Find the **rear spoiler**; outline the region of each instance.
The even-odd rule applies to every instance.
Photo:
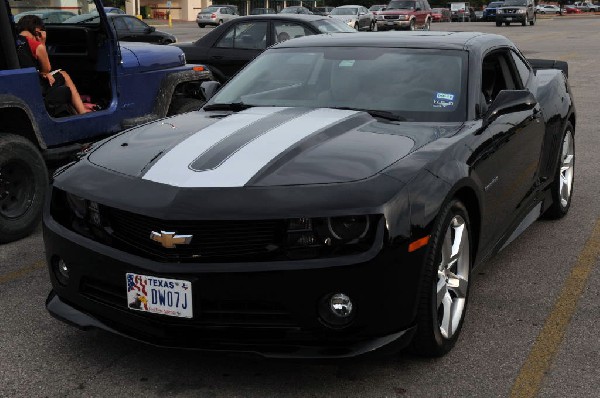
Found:
[[[545,69],[560,69],[568,78],[568,63],[565,61],[554,60],[536,59],[528,59],[528,61],[532,67],[536,70]]]

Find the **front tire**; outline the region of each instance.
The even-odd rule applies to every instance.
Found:
[[[529,22],[530,26],[534,26],[536,21],[536,17],[534,13],[533,20],[532,18]]]
[[[44,200],[48,185],[48,171],[41,154],[35,145],[28,140],[20,136],[9,134],[1,134],[0,139],[0,243],[15,241],[29,235],[36,227],[40,221]]]
[[[562,139],[562,143],[559,155],[557,168],[554,179],[550,187],[550,191],[552,198],[552,205],[548,208],[544,214],[544,218],[551,219],[559,219],[563,217],[568,213],[571,203],[574,185],[575,148],[574,141],[574,130],[571,123],[567,123]]]
[[[526,26],[529,22],[529,20],[527,14],[525,14],[525,17],[523,23],[522,21],[522,26]]]
[[[177,98],[173,100],[169,108],[168,115],[173,115],[185,113],[193,111],[199,110],[203,107],[206,102],[195,98],[190,98],[184,97],[186,98]]]
[[[425,260],[425,272],[422,282],[418,306],[417,321],[417,332],[411,344],[413,351],[420,355],[431,356],[442,356],[452,348],[457,340],[464,320],[469,290],[469,280],[471,268],[471,239],[469,215],[464,205],[458,199],[453,199],[444,206],[439,214],[433,230]]]
[[[206,26],[203,24],[198,24],[199,29],[200,28],[204,28]]]
[[[413,19],[410,21],[409,30],[411,31],[415,31],[415,19]]]

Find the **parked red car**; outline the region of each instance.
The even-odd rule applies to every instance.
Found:
[[[377,17],[377,24],[378,30],[388,30],[392,29],[397,30],[401,29],[412,30],[419,29],[430,30],[430,25],[432,20],[431,15],[431,8],[427,0],[392,0],[387,7],[385,11],[378,12]]]
[[[564,6],[564,9],[567,14],[577,14],[582,13],[584,12],[580,9],[576,8],[577,7],[566,5],[568,6]]]
[[[450,22],[451,18],[451,12],[449,9],[445,8],[433,8],[431,11],[432,22]]]

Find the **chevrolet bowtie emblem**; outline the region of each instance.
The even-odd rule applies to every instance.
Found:
[[[160,233],[152,231],[150,235],[150,239],[161,244],[164,248],[175,248],[176,245],[189,244],[193,236],[194,235],[178,235],[174,232],[169,232],[161,231]]]

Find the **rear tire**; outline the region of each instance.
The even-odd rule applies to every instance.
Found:
[[[189,112],[199,110],[203,107],[206,102],[195,98],[190,98],[187,97],[183,98],[177,98],[173,100],[169,108],[168,116],[170,116]]]
[[[37,226],[40,221],[49,179],[46,165],[38,148],[28,140],[20,136],[9,134],[1,134],[0,139],[0,243],[15,241],[29,235]]]
[[[203,24],[198,24],[199,29],[200,28],[204,28],[206,26]]]
[[[441,209],[433,229],[425,257],[424,272],[418,305],[417,322],[417,332],[411,343],[412,350],[417,354],[434,357],[443,355],[449,351],[457,341],[464,319],[467,304],[469,288],[469,279],[471,268],[471,240],[469,216],[466,208],[459,200],[453,199]]]
[[[551,184],[550,191],[552,198],[552,205],[546,211],[543,216],[547,219],[559,219],[563,217],[568,213],[571,203],[574,185],[575,157],[574,132],[572,125],[568,122],[565,128],[565,131],[561,137],[562,141],[558,158],[557,171],[556,169],[554,180]]]

